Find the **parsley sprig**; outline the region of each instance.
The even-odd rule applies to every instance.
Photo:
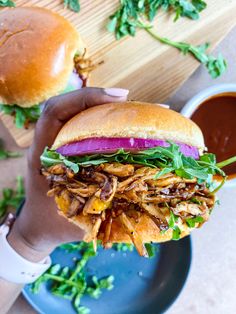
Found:
[[[169,11],[173,10],[176,14],[175,19],[176,21],[181,15],[193,19],[199,19],[199,13],[206,8],[206,2],[199,0],[191,0],[193,1],[182,0],[120,0],[120,5],[116,12],[110,16],[110,20],[107,26],[107,29],[115,34],[117,40],[118,40],[128,35],[135,36],[137,29],[143,29],[148,33],[156,40],[162,43],[176,48],[181,51],[185,55],[190,54],[207,68],[208,72],[212,78],[216,78],[223,74],[226,71],[227,65],[226,61],[220,53],[217,58],[207,53],[207,49],[209,48],[209,42],[202,45],[195,46],[191,44],[183,42],[177,42],[158,35],[153,29],[153,25],[150,23],[154,18],[159,10],[162,9]]]
[[[15,2],[11,0],[0,0],[0,7],[15,7]]]
[[[160,168],[160,169],[155,178],[157,178],[165,174],[172,172],[181,177],[189,179],[197,178],[199,182],[211,182],[213,175],[217,174],[225,178],[225,174],[221,168],[217,165],[215,155],[213,154],[206,153],[200,156],[199,160],[196,160],[191,157],[186,157],[181,153],[178,145],[171,142],[169,147],[157,147],[138,152],[136,154],[125,151],[122,148],[113,154],[98,154],[92,155],[67,157],[63,156],[58,153],[47,148],[45,150],[41,157],[42,166],[48,167],[57,164],[63,163],[76,173],[78,172],[80,167],[84,167],[92,165],[98,165],[104,163],[118,162],[122,163],[137,164],[154,168]]]
[[[65,7],[70,9],[71,11],[78,12],[80,11],[80,1],[78,0],[63,0],[64,4]]]
[[[8,210],[11,209],[16,209],[19,207],[23,200],[25,196],[25,192],[24,187],[23,177],[19,176],[17,178],[17,183],[16,190],[9,188],[4,188],[2,191],[2,199],[0,199],[0,218],[4,217]]]
[[[22,156],[22,154],[18,152],[15,152],[9,151],[5,149],[3,140],[0,137],[0,160],[3,160],[9,158],[14,158]]]
[[[28,108],[23,108],[16,105],[0,105],[0,111],[7,115],[10,115],[14,116],[15,122],[16,127],[19,128],[27,127],[27,124],[30,122],[35,122],[39,119],[41,112],[39,104]]]

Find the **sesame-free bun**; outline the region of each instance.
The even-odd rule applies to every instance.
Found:
[[[128,102],[121,103],[112,103],[90,108],[80,113],[67,122],[60,131],[55,140],[52,149],[56,149],[63,145],[87,138],[102,137],[125,137],[158,139],[184,143],[189,145],[196,146],[200,151],[205,148],[203,136],[199,127],[191,120],[172,110],[165,108],[160,105],[134,101]]]
[[[74,65],[73,59],[76,52],[84,52],[84,45],[76,29],[63,17],[46,9],[35,7],[19,7],[6,10],[0,13],[0,103],[7,104],[16,104],[22,107],[29,107],[39,103],[50,97],[59,93],[65,89]]]

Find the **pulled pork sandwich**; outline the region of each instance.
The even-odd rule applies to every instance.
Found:
[[[64,91],[70,91],[82,87],[86,82],[91,67],[91,61],[85,58],[86,48],[78,32],[66,19],[55,13],[46,9],[35,7],[20,7],[9,9],[0,13],[0,98],[1,110],[6,114],[10,114],[14,116],[17,127],[27,126],[27,122],[36,121],[40,114],[40,109],[39,104],[47,99]]]
[[[77,115],[64,125],[57,136],[53,145],[50,149],[46,148],[41,158],[42,166],[42,173],[48,180],[50,188],[47,196],[54,196],[57,204],[59,213],[85,231],[84,241],[95,241],[99,238],[106,248],[117,242],[133,242],[140,255],[146,256],[147,252],[144,244],[151,242],[164,242],[172,239],[177,240],[189,234],[192,229],[199,227],[208,220],[215,203],[215,192],[224,183],[225,173],[217,166],[214,154],[203,153],[205,148],[202,132],[195,123],[176,112],[158,105],[138,102],[128,102],[120,104],[107,104],[91,108]],[[221,183],[214,182],[213,177],[216,173],[220,179]]]

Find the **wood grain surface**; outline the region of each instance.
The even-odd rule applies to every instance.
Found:
[[[19,0],[15,2],[19,6],[25,6],[34,5],[46,7],[68,18],[77,28],[87,44],[90,56],[96,62],[105,61],[92,73],[92,81],[94,86],[108,87],[117,86],[130,89],[130,99],[142,100],[152,102],[164,102],[175,91],[181,86],[197,67],[198,63],[194,58],[181,55],[176,49],[159,43],[144,31],[139,30],[135,38],[125,38],[118,42],[114,40],[114,36],[106,30],[106,25],[108,16],[113,13],[118,4],[117,0],[81,0],[81,13],[75,13],[64,8],[62,2],[54,0],[26,1]],[[206,42],[211,42],[211,50],[223,38],[236,23],[236,0],[207,0],[208,7],[201,15],[201,19],[197,21],[193,21],[183,18],[174,23],[173,16],[162,12],[158,15],[155,21],[155,27],[159,34],[178,41],[187,41],[197,45]],[[3,122],[7,127],[19,146],[26,147],[30,145],[33,135],[33,128],[30,130],[20,130],[15,128],[11,117],[1,116]]]

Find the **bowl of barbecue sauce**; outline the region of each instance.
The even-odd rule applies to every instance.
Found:
[[[217,163],[228,159],[233,156],[236,156],[236,84],[221,84],[206,89],[201,92],[188,101],[182,110],[181,113],[185,116],[192,119],[201,129],[203,133],[205,141],[205,144],[209,152],[214,153],[217,158]],[[223,169],[227,176],[226,186],[236,187],[236,163],[227,166]]]

